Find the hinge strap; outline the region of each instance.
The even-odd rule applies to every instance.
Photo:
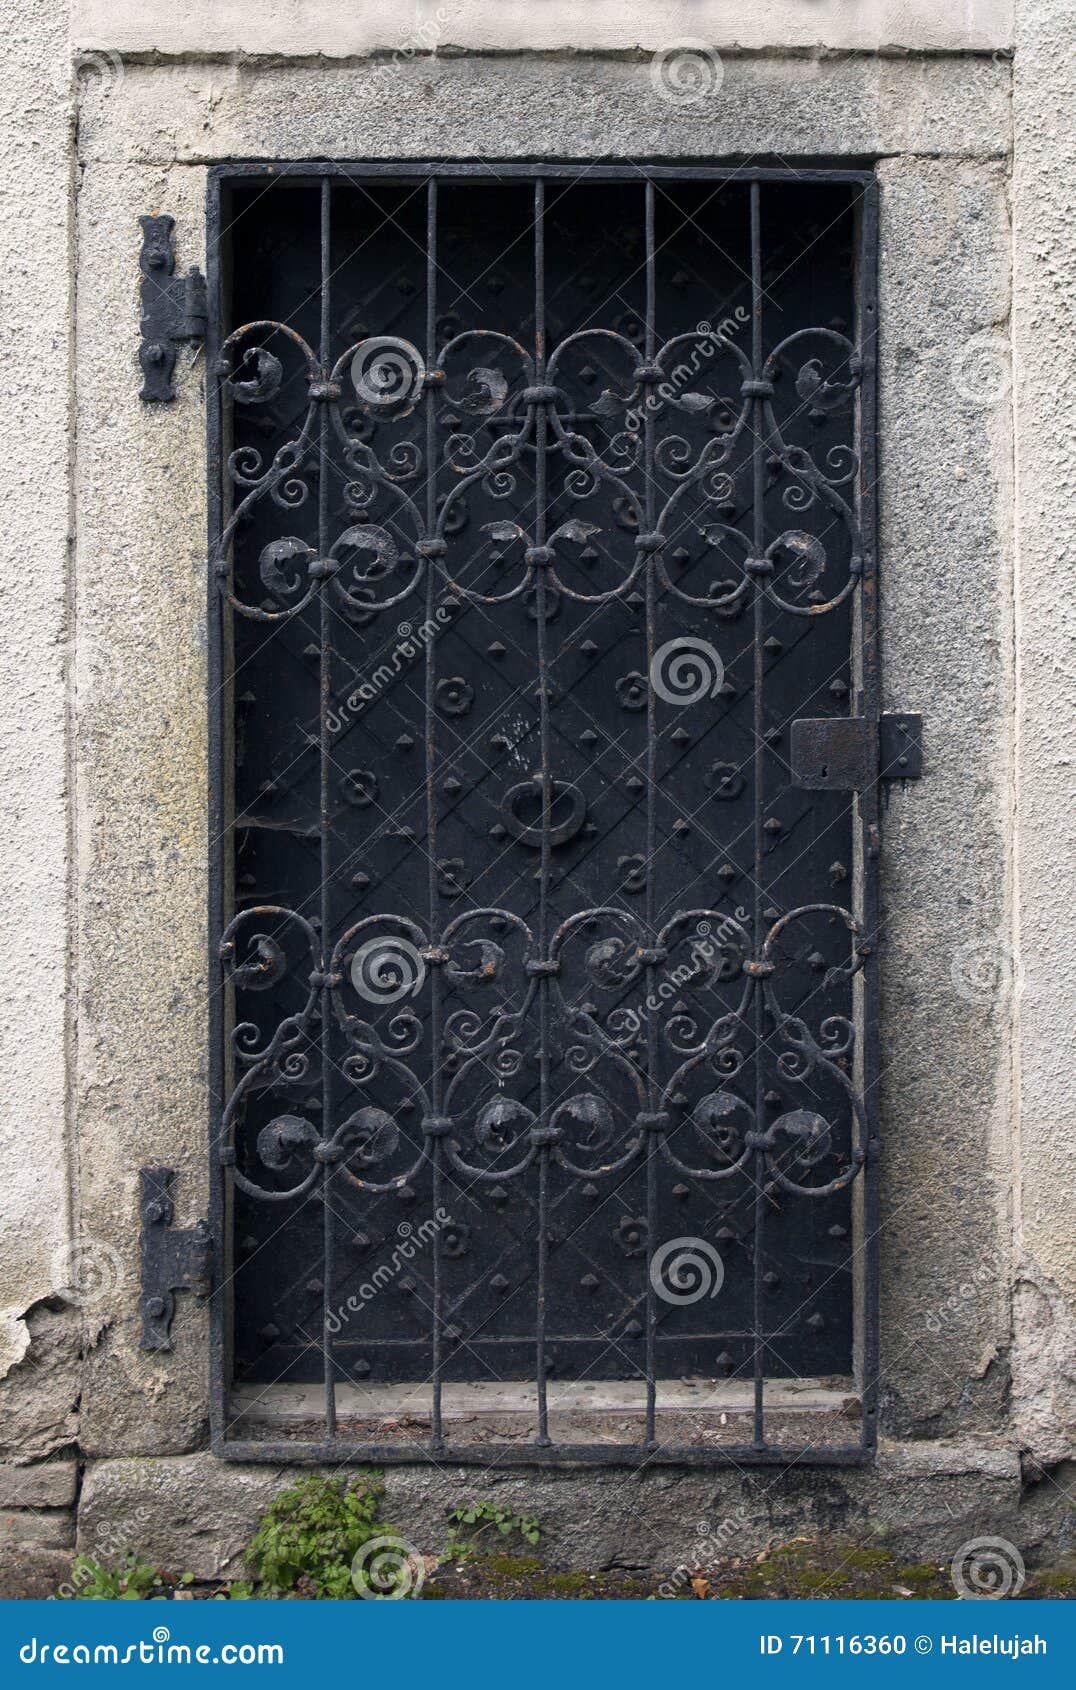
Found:
[[[160,1352],[172,1351],[171,1328],[177,1291],[187,1291],[200,1298],[208,1297],[211,1289],[211,1236],[206,1221],[199,1221],[191,1230],[172,1229],[174,1209],[169,1190],[175,1171],[165,1167],[147,1167],[140,1170],[141,1258],[141,1285],[140,1308],[142,1319],[141,1349]]]
[[[143,241],[140,257],[141,283],[141,341],[139,357],[144,379],[140,397],[146,403],[166,403],[174,400],[173,374],[179,343],[204,340],[208,316],[206,281],[196,266],[183,275],[175,275],[175,258],[172,237],[174,218],[167,214],[142,217]]]

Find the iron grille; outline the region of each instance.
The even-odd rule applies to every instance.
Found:
[[[214,1296],[214,1447],[238,1459],[589,1462],[857,1461],[874,1445],[876,1360],[877,783],[854,793],[796,784],[789,763],[790,724],[800,716],[879,720],[874,529],[875,185],[862,172],[585,167],[256,165],[213,172],[210,211],[210,468],[214,1059],[212,1079],[213,1223],[225,1268]],[[282,1382],[319,1407],[281,1436],[250,1405]],[[485,1426],[468,1442],[453,1406],[463,1401]]]

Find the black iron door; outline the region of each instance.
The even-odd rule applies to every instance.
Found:
[[[218,1007],[214,1118],[218,1225],[232,1250],[217,1317],[222,1371],[247,1384],[326,1382],[325,1425],[316,1447],[366,1452],[336,1400],[339,1385],[423,1384],[427,1447],[443,1447],[442,1396],[455,1382],[530,1382],[534,1436],[512,1458],[557,1457],[548,1404],[563,1383],[637,1381],[639,1422],[628,1443],[673,1460],[659,1423],[664,1380],[751,1381],[747,1419],[692,1441],[690,1459],[776,1455],[766,1416],[767,1381],[837,1379],[862,1395],[862,1442],[838,1436],[828,1458],[852,1458],[874,1435],[873,1125],[877,699],[873,533],[873,184],[850,172],[311,168],[223,173],[215,183],[214,513]]]

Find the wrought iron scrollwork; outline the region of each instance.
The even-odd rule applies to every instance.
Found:
[[[860,460],[851,445],[832,446],[821,464],[807,448],[789,441],[784,412],[825,416],[853,405],[862,375],[862,355],[848,336],[823,328],[796,331],[772,348],[756,378],[744,350],[716,330],[704,337],[716,361],[726,360],[735,376],[740,404],[727,429],[698,448],[676,432],[657,433],[649,471],[642,465],[640,412],[655,427],[678,410],[696,414],[717,403],[712,397],[677,390],[671,378],[686,343],[698,354],[700,336],[675,335],[646,362],[628,338],[598,328],[570,335],[550,353],[544,383],[536,386],[533,359],[510,337],[476,330],[452,338],[429,371],[418,349],[402,338],[376,337],[357,342],[326,370],[301,335],[285,323],[259,320],[234,331],[222,345],[220,376],[236,404],[254,407],[275,397],[289,354],[310,396],[299,429],[266,463],[254,447],[237,448],[229,460],[229,476],[242,495],[223,530],[215,562],[223,589],[230,594],[234,535],[260,500],[296,510],[308,499],[307,472],[317,450],[318,404],[328,406],[333,430],[353,474],[347,497],[366,516],[383,506],[384,518],[351,525],[334,538],[325,560],[293,537],[282,536],[262,551],[261,579],[280,609],[229,600],[239,614],[267,622],[299,614],[317,592],[328,589],[346,605],[372,615],[395,609],[418,593],[429,568],[453,595],[486,607],[531,593],[541,571],[553,593],[590,605],[625,599],[638,588],[652,553],[662,588],[683,604],[724,614],[742,610],[755,590],[792,615],[817,617],[842,605],[861,577],[863,545],[853,491]],[[518,578],[506,592],[481,593],[454,577],[446,560],[452,526],[465,512],[468,492],[479,483],[495,499],[512,498],[524,458],[534,452],[539,417],[546,432],[544,452],[563,466],[565,495],[582,510],[598,491],[610,496],[622,526],[636,534],[634,556],[619,582],[599,592],[583,591],[571,571],[573,553],[603,530],[583,514],[566,519],[540,538],[517,519],[487,523],[483,531],[518,562]],[[791,515],[820,505],[846,540],[849,560],[843,582],[832,579],[831,547],[818,535],[791,524],[753,558],[743,532],[721,518],[736,490],[730,469],[757,399],[761,410],[760,438],[771,461],[789,476],[782,499]],[[447,436],[442,453],[459,478],[430,527],[417,494],[403,485],[435,472],[413,440],[398,440],[383,461],[355,424],[372,414],[386,426],[408,419],[429,383],[473,420],[503,418],[503,428],[482,451],[473,432]],[[624,392],[604,388],[591,414],[634,416],[636,429],[612,436],[603,452],[572,424],[570,396],[557,382],[558,372],[595,342],[624,361]],[[734,575],[710,595],[688,592],[672,578],[663,554],[691,508],[690,523],[711,546],[722,547]],[[459,358],[464,347],[489,359],[489,343],[511,354],[526,384],[509,405],[509,380],[500,370]],[[778,377],[790,359],[797,370],[788,407],[777,403]],[[647,478],[662,489],[662,499],[648,516],[644,491]],[[386,521],[409,537],[407,566]]]
[[[236,1056],[246,1070],[225,1112],[223,1145],[230,1145],[247,1096],[266,1085],[300,1089],[309,1074],[308,1040],[320,987],[326,983],[349,1051],[342,1065],[357,1098],[376,1095],[386,1072],[427,1112],[430,1098],[410,1059],[420,1049],[433,970],[425,973],[405,1008],[393,1001],[384,1027],[355,1007],[364,1004],[355,962],[370,934],[381,934],[365,986],[375,994],[396,964],[391,928],[412,956],[435,959],[447,982],[465,993],[491,991],[517,996],[518,1010],[458,1008],[444,1022],[445,1045],[461,1059],[447,1090],[444,1119],[449,1159],[461,1176],[504,1183],[532,1167],[540,1144],[550,1144],[557,1163],[579,1178],[618,1171],[640,1160],[651,1134],[670,1165],[700,1181],[724,1181],[744,1172],[754,1150],[764,1154],[768,1176],[801,1197],[827,1196],[849,1184],[865,1160],[865,1113],[847,1069],[855,1046],[855,1025],[844,1015],[824,1015],[815,1028],[781,1004],[780,947],[793,924],[819,914],[835,920],[851,941],[862,937],[862,926],[845,907],[819,904],[792,910],[771,925],[756,959],[745,926],[717,908],[681,912],[650,941],[641,922],[615,907],[579,911],[554,931],[548,957],[536,956],[533,933],[508,909],[475,910],[447,925],[433,942],[418,925],[395,916],[371,917],[340,937],[326,971],[316,934],[304,918],[285,909],[252,908],[231,924],[220,947],[226,973],[242,991],[267,991],[293,972],[302,1007],[267,1030],[243,1021],[232,1034]],[[409,1160],[405,1134],[392,1114],[366,1103],[327,1138],[307,1119],[290,1111],[274,1118],[257,1135],[258,1159],[268,1169],[301,1171],[303,1177],[283,1190],[261,1186],[237,1168],[235,1178],[247,1193],[275,1201],[308,1193],[321,1163],[339,1161],[363,1189],[386,1191],[415,1180],[432,1146],[418,1137]],[[751,1048],[752,1005],[761,995],[774,1030],[777,1072],[793,1088],[826,1076],[839,1090],[847,1110],[841,1129],[804,1104],[762,1127],[750,1102],[734,1088]],[[466,1101],[468,1079],[477,1073],[506,1086],[540,1053],[532,1011],[541,981],[549,980],[555,1014],[548,1037],[575,1082],[550,1116],[548,1136],[535,1136],[540,1122],[525,1100],[505,1091],[472,1107]],[[679,1007],[669,1016],[663,1002],[637,1011],[623,1007],[623,995],[643,979],[648,955],[675,961],[677,938],[719,928],[722,946],[678,978]],[[629,1053],[648,1014],[675,1066],[660,1091],[654,1124],[640,1132],[637,1117],[647,1109],[643,1065]],[[637,1112],[618,1121],[607,1074],[604,1088],[587,1089],[604,1065],[629,1085]],[[561,975],[564,958],[595,927],[607,935],[582,945],[580,990],[567,994]],[[509,963],[504,945],[472,934],[490,920],[524,940],[519,958]],[[854,978],[865,959],[854,947],[827,967],[826,984]],[[731,975],[730,1008],[710,1019],[702,1012],[723,973]],[[401,1152],[408,1164],[383,1182],[369,1177],[367,1170]],[[830,1177],[817,1185],[795,1174],[826,1166]],[[585,998],[590,991],[618,1000],[608,1012]],[[290,928],[301,938],[292,965],[285,946]],[[468,1146],[493,1157],[490,1167],[468,1160]],[[612,1147],[611,1156],[585,1166],[579,1157]],[[851,1138],[846,1158],[834,1155],[837,1137]]]

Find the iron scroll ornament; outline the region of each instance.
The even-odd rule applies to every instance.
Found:
[[[341,937],[326,964],[307,920],[279,906],[251,909],[234,918],[220,951],[226,977],[256,991],[281,983],[290,968],[285,934],[296,935],[294,975],[306,1001],[296,1014],[265,1028],[245,1021],[232,1032],[234,1056],[244,1072],[224,1111],[218,1152],[242,1192],[277,1204],[306,1196],[326,1164],[337,1165],[357,1189],[380,1194],[411,1185],[429,1158],[431,1140],[442,1141],[451,1166],[464,1180],[502,1184],[522,1176],[545,1146],[557,1163],[579,1179],[619,1171],[640,1160],[652,1134],[671,1167],[704,1183],[730,1181],[758,1151],[775,1186],[801,1197],[826,1197],[850,1184],[865,1161],[866,1114],[847,1072],[855,1043],[854,1025],[844,1016],[826,1015],[815,1028],[781,1005],[778,956],[782,939],[793,924],[818,914],[835,920],[848,936],[848,954],[830,965],[830,979],[852,979],[870,953],[857,920],[842,906],[812,904],[775,921],[756,960],[750,955],[747,931],[717,909],[680,912],[649,944],[640,922],[614,907],[578,912],[555,932],[548,957],[535,957],[531,930],[508,911],[487,908],[455,919],[433,944],[415,923],[391,916],[370,916]],[[608,937],[586,943],[583,971],[588,992],[629,987],[704,921],[734,929],[745,950],[730,1010],[702,1025],[685,1010],[664,1024],[664,1041],[676,1065],[651,1111],[615,1010],[606,1019],[580,997],[571,1002],[561,987],[562,960],[587,928],[603,927]],[[415,1003],[392,1014],[387,1032],[376,1027],[354,981],[354,958],[372,932],[395,936],[450,982],[489,993],[506,989],[505,947],[478,933],[493,926],[523,939],[517,1011],[460,1009],[445,1025],[446,1042],[459,1058],[441,1117],[434,1116],[427,1086],[407,1060],[418,1049],[422,1026]],[[321,989],[327,988],[348,1049],[342,1066],[359,1099],[388,1072],[421,1107],[422,1131],[410,1135],[386,1110],[363,1104],[327,1136],[297,1104],[286,1107],[257,1134],[257,1159],[264,1171],[288,1175],[282,1183],[265,1183],[238,1163],[236,1146],[248,1099],[262,1092],[303,1097],[310,1067],[302,1048],[311,1034]],[[789,1110],[765,1127],[735,1085],[748,1054],[746,1033],[755,996],[760,994],[776,1028],[779,1072],[786,1083],[809,1094],[823,1073],[840,1089],[852,1124],[850,1151],[822,1180],[808,1176],[832,1157],[836,1126],[806,1106]],[[559,1037],[580,1087],[560,1105],[547,1128],[509,1091],[472,1112],[456,1105],[472,1073],[492,1070],[507,1082],[523,1068],[538,981],[551,982]],[[613,1067],[636,1089],[638,1110],[620,1129],[593,1078],[604,1063]],[[691,1076],[706,1075],[714,1086],[686,1112],[680,1095]],[[701,1146],[705,1155],[688,1161],[684,1139]],[[610,1153],[586,1162],[586,1152]]]
[[[416,347],[397,338],[375,337],[355,343],[326,371],[300,334],[283,323],[257,320],[234,331],[223,345],[218,374],[237,405],[268,404],[283,387],[286,352],[297,358],[308,397],[299,431],[266,462],[253,445],[233,450],[227,468],[237,496],[213,563],[232,610],[253,620],[275,623],[296,615],[325,590],[342,609],[370,617],[397,608],[419,592],[429,567],[453,596],[488,608],[533,593],[540,573],[546,590],[589,605],[624,600],[638,588],[648,554],[655,554],[662,589],[684,604],[721,613],[738,610],[756,590],[791,615],[816,617],[836,608],[853,592],[862,572],[862,545],[850,491],[859,467],[852,448],[833,448],[823,470],[803,448],[785,442],[774,400],[776,368],[792,353],[803,351],[796,389],[810,388],[815,403],[849,403],[855,389],[860,359],[852,341],[830,330],[798,331],[776,346],[757,381],[741,348],[715,334],[715,349],[731,361],[738,375],[739,406],[730,423],[691,458],[686,437],[670,434],[659,443],[655,458],[668,495],[649,529],[644,493],[628,479],[641,468],[642,436],[627,429],[614,435],[604,455],[568,422],[569,396],[554,380],[559,361],[594,338],[623,355],[628,372],[624,391],[602,394],[607,406],[630,414],[670,386],[680,336],[645,365],[629,339],[598,329],[571,336],[551,354],[547,381],[535,386],[534,362],[518,341],[478,329],[453,338],[429,371]],[[575,550],[601,531],[582,517],[562,522],[540,541],[516,520],[487,524],[489,538],[518,558],[517,580],[503,592],[480,593],[451,575],[444,562],[452,529],[478,483],[500,496],[510,495],[525,454],[534,453],[539,425],[547,432],[545,451],[564,460],[569,496],[583,503],[600,485],[617,501],[623,525],[636,533],[635,558],[616,585],[599,592],[583,592],[564,571]],[[479,452],[473,434],[448,435],[444,459],[458,477],[430,529],[410,483],[422,481],[422,452],[411,440],[401,441],[384,463],[344,416],[356,408],[345,392],[357,367],[370,387],[357,389],[357,412],[405,418],[424,388],[434,384],[451,398],[447,368],[466,342],[494,342],[516,362],[522,382],[511,427]],[[297,512],[310,496],[309,471],[317,451],[317,417],[323,404],[352,478],[346,493],[357,520],[345,525],[322,558],[299,537],[285,535],[262,548],[259,574],[272,608],[239,600],[233,589],[232,549],[237,531],[262,501]],[[793,522],[754,558],[739,531],[719,519],[733,489],[728,467],[760,397],[768,447],[790,476],[783,500],[793,516],[819,503],[848,539],[846,579],[820,594],[817,589],[830,564],[826,545]],[[714,514],[699,531],[741,552],[738,577],[711,594],[688,593],[671,578],[663,553],[689,495]],[[484,365],[475,365],[454,400],[474,418],[495,417],[505,409],[508,386]],[[389,371],[406,370],[393,403],[374,376],[381,359]],[[392,528],[411,532],[406,555],[385,521],[369,520],[379,500],[391,511]],[[846,379],[822,377],[822,356],[806,356],[814,336]],[[280,336],[280,356],[267,344]]]

